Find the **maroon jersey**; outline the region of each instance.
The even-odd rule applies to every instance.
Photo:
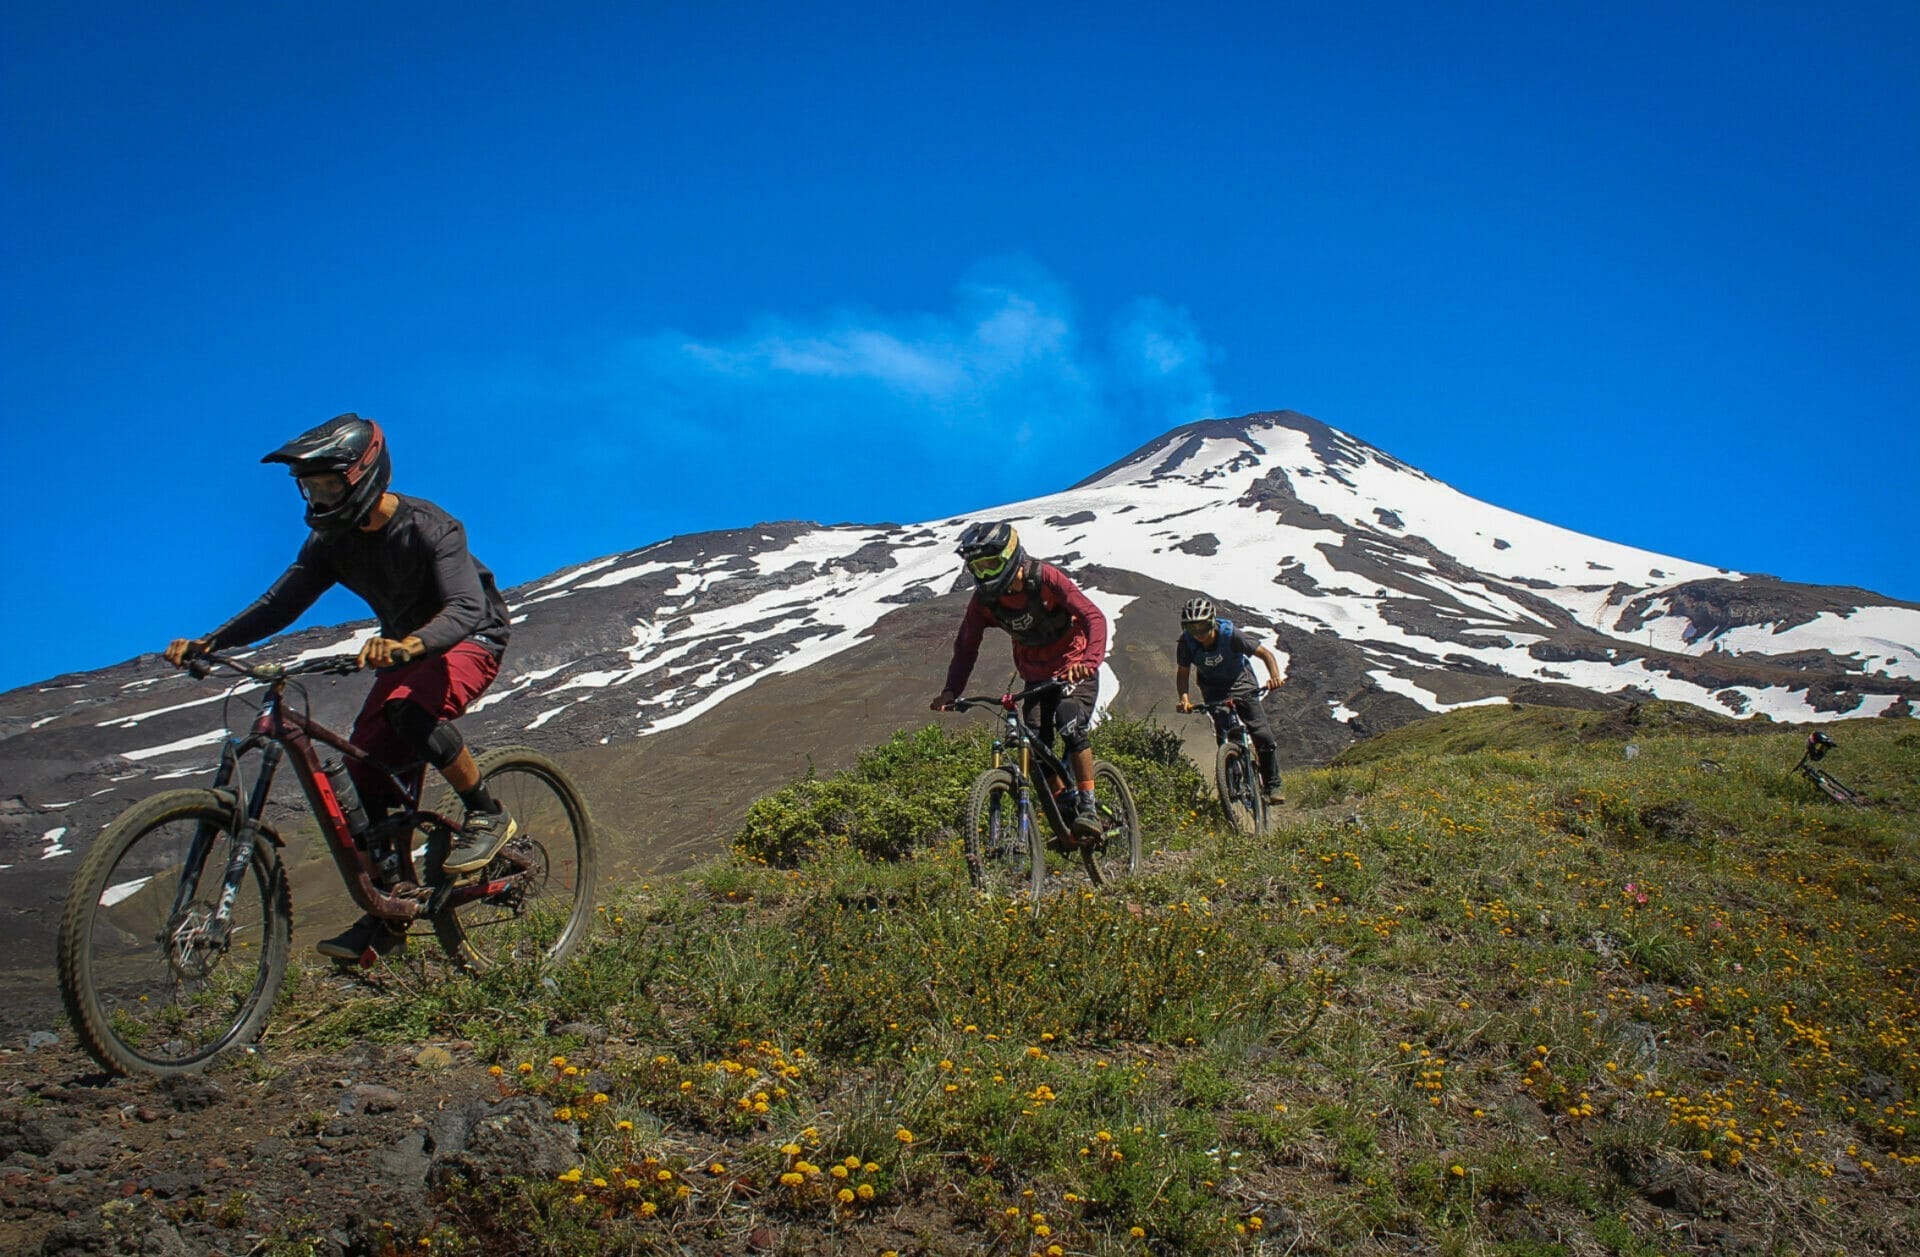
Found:
[[[1029,683],[1046,681],[1060,674],[1071,663],[1085,663],[1097,668],[1103,661],[1107,643],[1107,625],[1102,611],[1057,567],[1036,561],[1029,564],[1019,593],[1009,593],[996,600],[983,600],[977,592],[971,599],[956,636],[952,660],[944,689],[959,696],[973,669],[986,627],[993,626],[1007,632],[1013,639],[1014,666],[1021,677]]]

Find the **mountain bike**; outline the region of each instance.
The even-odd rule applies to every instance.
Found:
[[[1249,732],[1232,699],[1194,708],[1195,714],[1204,714],[1212,720],[1217,744],[1215,767],[1216,788],[1223,813],[1235,831],[1244,835],[1266,834],[1271,820],[1258,767],[1258,757]]]
[[[245,734],[228,733],[211,788],[166,791],[132,805],[99,834],[67,890],[58,937],[58,976],[67,1011],[86,1050],[109,1071],[166,1075],[201,1072],[226,1052],[253,1041],[263,1030],[289,963],[292,901],[281,853],[285,839],[264,815],[276,770],[288,759],[348,891],[359,908],[400,931],[424,920],[455,965],[471,972],[506,961],[559,962],[576,947],[591,922],[596,859],[593,821],[578,791],[555,761],[526,747],[496,747],[476,759],[487,788],[516,817],[518,833],[483,870],[455,877],[442,867],[460,825],[448,816],[458,801],[449,789],[433,811],[419,808],[423,763],[389,767],[311,718],[301,677],[349,675],[360,668],[356,656],[333,656],[285,664],[251,664],[208,653],[188,664],[197,679],[226,668],[265,688],[237,684],[227,697],[227,716],[238,699],[257,708]],[[405,801],[403,810],[369,827],[342,760],[322,763],[319,744],[380,771]]]
[[[1043,699],[1065,687],[1057,679],[1001,696],[977,696],[955,700],[954,709],[998,707],[1003,713],[1004,729],[992,743],[993,766],[982,772],[972,785],[963,816],[963,842],[970,880],[975,888],[990,894],[1012,895],[1025,886],[1036,912],[1049,874],[1049,854],[1064,862],[1077,854],[1094,886],[1110,885],[1140,869],[1143,843],[1135,802],[1121,769],[1106,761],[1095,761],[1096,808],[1102,831],[1097,837],[1081,838],[1071,831],[1070,804],[1055,793],[1075,788],[1074,772],[1022,721],[1020,705],[1032,699]],[[1044,820],[1052,837],[1041,834],[1035,813]]]
[[[1814,765],[1830,751],[1836,749],[1838,744],[1824,732],[1814,731],[1808,735],[1805,751],[1793,770],[1809,780],[1813,785],[1835,801],[1856,806],[1866,806],[1867,801],[1865,797]]]

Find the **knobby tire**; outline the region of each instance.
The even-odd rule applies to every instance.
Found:
[[[1044,889],[1046,873],[1044,849],[1036,821],[1023,832],[1012,771],[1002,767],[985,770],[973,783],[963,814],[963,844],[970,882],[976,890],[989,895],[1012,897],[1024,886],[1036,909]]]
[[[1123,773],[1117,766],[1105,761],[1095,761],[1095,778],[1097,807],[1105,833],[1093,845],[1081,847],[1081,854],[1089,878],[1095,886],[1112,884],[1139,871],[1143,856],[1143,843],[1137,807]]]
[[[84,1049],[106,1069],[125,1074],[182,1075],[202,1072],[223,1053],[251,1042],[261,1033],[286,972],[291,930],[291,898],[277,849],[268,832],[250,826],[239,838],[253,849],[223,942],[205,928],[220,897],[222,877],[235,850],[232,799],[207,789],[162,792],[131,806],[96,837],[67,891],[57,940],[59,981],[64,1004]],[[203,825],[212,838],[200,858],[194,894],[177,915],[172,912],[191,847]]]
[[[1234,742],[1222,742],[1216,751],[1216,786],[1222,811],[1232,828],[1241,835],[1252,836],[1263,828],[1263,806],[1258,794],[1257,775],[1242,746]]]
[[[504,963],[558,964],[579,945],[591,925],[597,870],[595,827],[586,803],[563,769],[550,757],[526,747],[499,747],[476,757],[481,777],[497,801],[505,805],[516,822],[517,833],[479,876],[482,880],[513,878],[507,889],[492,897],[472,900],[436,914],[430,921],[439,944],[458,966],[477,973]],[[444,839],[429,843],[426,873],[432,881],[446,855]],[[459,815],[459,801],[449,792],[439,808],[446,815]]]

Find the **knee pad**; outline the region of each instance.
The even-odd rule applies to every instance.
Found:
[[[407,746],[437,769],[443,769],[456,760],[465,748],[464,738],[452,722],[439,720],[411,700],[397,699],[384,704],[382,713],[389,725]]]
[[[1068,753],[1077,753],[1091,749],[1088,716],[1076,714],[1069,720],[1061,724],[1058,731]]]

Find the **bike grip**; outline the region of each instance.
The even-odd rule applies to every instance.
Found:
[[[186,663],[186,669],[195,679],[204,679],[212,672],[212,666],[202,658],[197,657],[189,659]]]
[[[412,659],[412,653],[402,648],[396,648],[389,653],[393,664],[399,665],[409,663]]]

